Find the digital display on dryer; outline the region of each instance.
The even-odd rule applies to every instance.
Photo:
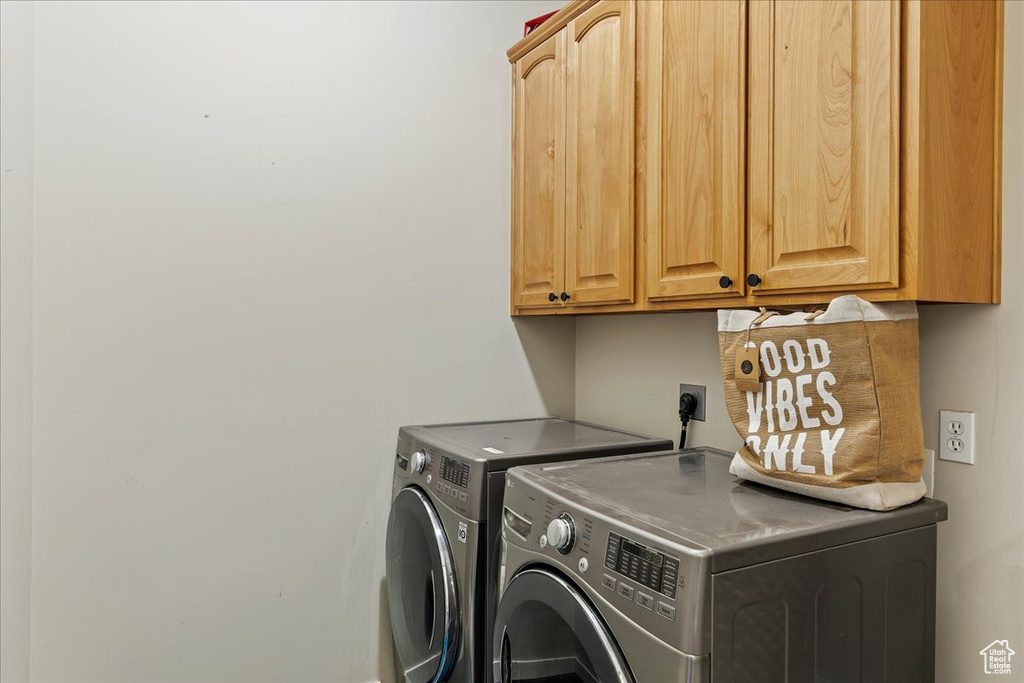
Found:
[[[678,559],[616,534],[610,532],[606,551],[605,564],[607,568],[644,586],[673,599],[676,597],[676,585],[678,578],[679,564]]]
[[[623,539],[622,544],[622,551],[631,555],[638,557],[642,560],[647,562],[656,567],[659,568],[663,565],[664,557],[661,553],[649,549],[631,541]]]

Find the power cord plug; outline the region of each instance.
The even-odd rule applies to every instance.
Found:
[[[688,422],[689,422],[698,405],[698,398],[693,394],[688,392],[682,394],[679,399],[679,417],[681,424],[681,429],[679,443],[679,450],[685,448],[687,433]]]

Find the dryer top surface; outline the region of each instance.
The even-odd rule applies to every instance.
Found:
[[[544,493],[562,498],[571,510],[584,514],[595,512],[610,518],[626,532],[632,527],[675,544],[688,554],[711,555],[713,572],[914,528],[946,519],[946,504],[929,498],[890,512],[874,512],[821,501],[743,481],[728,472],[732,454],[714,449],[691,449],[687,450],[611,457],[577,462],[527,466],[510,470],[508,476]]]

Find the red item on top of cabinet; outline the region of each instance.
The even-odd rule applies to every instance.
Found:
[[[526,36],[557,12],[551,12],[527,21],[524,24],[524,37]]]

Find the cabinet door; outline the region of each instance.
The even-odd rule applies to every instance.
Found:
[[[744,290],[744,178],[746,171],[744,153],[745,101],[746,11],[745,0],[703,0],[691,2],[651,2],[640,5],[641,107],[645,130],[643,229],[647,244],[647,298],[655,300],[724,294],[741,295]]]
[[[572,21],[568,27],[567,69],[568,111],[566,138],[567,187],[566,192],[566,282],[571,304],[632,301],[634,273],[634,141],[635,43],[634,3],[622,0],[602,0]]]
[[[565,32],[561,31],[516,62],[513,77],[514,123],[513,130],[513,244],[512,255],[513,304],[517,307],[562,305],[560,301],[550,302],[550,296],[560,294],[564,289],[565,162],[564,144],[565,122],[565,99],[564,66]]]
[[[898,285],[899,235],[898,205],[899,61],[899,4],[895,1],[825,0],[778,0],[750,2],[749,229],[749,270],[762,279],[754,293],[793,289],[834,288],[855,289]]]

